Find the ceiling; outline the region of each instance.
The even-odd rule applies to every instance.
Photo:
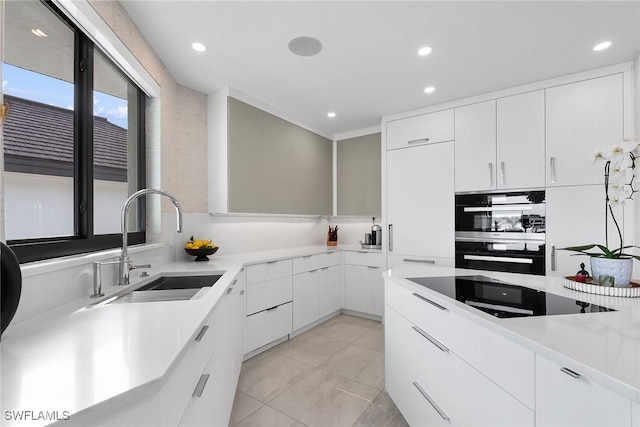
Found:
[[[273,107],[288,116],[330,135],[379,126],[382,116],[428,106],[568,74],[633,60],[640,54],[640,1],[302,1],[217,1],[123,0],[121,3],[178,83],[206,94],[230,86]],[[320,40],[324,48],[316,57],[295,56],[288,49],[288,42],[296,36],[311,36]],[[605,39],[614,42],[608,50],[594,52],[591,47]],[[190,48],[195,40],[208,46],[207,52],[199,53]],[[425,44],[433,48],[431,55],[420,57],[416,51]],[[434,86],[436,91],[428,95],[423,91],[426,86]],[[326,117],[329,110],[337,113],[335,118]]]

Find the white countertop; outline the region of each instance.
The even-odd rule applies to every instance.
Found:
[[[562,278],[425,266],[404,265],[385,273],[385,279],[398,281],[430,295],[435,302],[446,304],[453,311],[560,364],[567,364],[595,382],[636,402],[640,402],[640,298],[607,297],[579,292],[564,288]],[[481,275],[618,310],[614,312],[554,315],[500,319],[410,281],[405,278],[457,275]]]
[[[64,411],[72,415],[89,408],[93,410],[117,410],[120,405],[158,390],[164,378],[172,371],[200,326],[243,266],[263,262],[342,250],[381,252],[374,250],[363,250],[357,245],[341,247],[314,246],[214,257],[207,262],[182,261],[152,269],[144,280],[132,277],[133,283],[125,288],[114,286],[104,288],[105,297],[97,300],[86,297],[51,312],[8,328],[2,336],[1,347],[2,426],[24,425],[35,426],[50,424],[47,420],[8,421],[4,411],[35,411],[56,411],[62,416]],[[215,274],[225,273],[201,298],[184,301],[175,301],[87,306],[139,287],[162,275],[192,275]]]

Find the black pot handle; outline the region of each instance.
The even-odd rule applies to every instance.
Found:
[[[17,257],[9,247],[0,241],[0,260],[1,273],[0,288],[1,290],[0,295],[1,331],[4,332],[12,320],[17,310],[21,294],[22,284],[22,279],[20,267]]]

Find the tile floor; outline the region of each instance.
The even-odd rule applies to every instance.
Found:
[[[247,427],[286,427],[290,426],[329,427],[374,426],[403,427],[408,425],[384,389],[384,330],[380,322],[341,314],[296,337],[244,362],[242,369],[230,422],[230,426]]]

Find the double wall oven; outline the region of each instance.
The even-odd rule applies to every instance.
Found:
[[[457,194],[455,198],[455,267],[483,270],[505,271],[510,272],[541,275],[545,275],[545,192],[542,190],[495,193]]]

